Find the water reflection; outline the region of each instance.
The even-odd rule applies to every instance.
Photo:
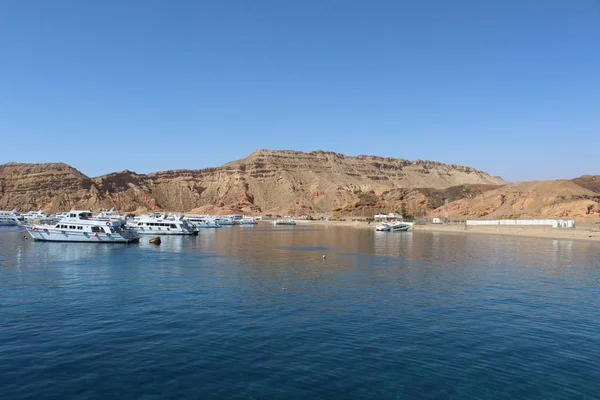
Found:
[[[388,233],[338,227],[315,228],[299,226],[288,228],[260,225],[251,227],[234,227],[202,230],[198,236],[164,236],[159,246],[149,244],[144,236],[139,244],[131,245],[112,244],[108,245],[95,245],[76,243],[48,243],[23,240],[24,231],[17,229],[1,230],[0,266],[20,268],[32,263],[86,263],[92,266],[112,255],[155,254],[158,263],[183,254],[193,261],[219,266],[226,266],[238,263],[252,267],[242,272],[252,275],[253,279],[312,271],[317,275],[381,268],[377,273],[396,273],[389,266],[424,269],[428,266],[440,266],[436,273],[440,274],[466,267],[499,266],[509,273],[512,266],[524,266],[560,275],[568,274],[570,269],[586,267],[593,271],[599,269],[598,243],[508,237],[489,235],[429,233],[425,232],[406,232]],[[322,259],[324,253],[328,258]]]

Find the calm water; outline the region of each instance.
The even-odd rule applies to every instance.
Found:
[[[345,228],[259,227],[230,227],[204,231],[197,237],[164,238],[163,245],[108,245],[41,243],[23,239],[24,231],[6,228],[0,231],[0,391],[2,399],[310,399],[579,399],[600,397],[600,243],[593,243],[453,234],[417,233],[379,233]]]

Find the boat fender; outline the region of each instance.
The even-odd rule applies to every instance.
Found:
[[[98,233],[95,233],[94,236],[97,237],[98,237]]]
[[[35,231],[38,229],[35,227],[33,227],[32,230]]]

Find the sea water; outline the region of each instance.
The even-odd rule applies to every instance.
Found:
[[[387,233],[348,228],[297,226],[272,227],[261,224],[202,230],[197,237],[164,237],[161,246],[150,245],[145,237],[139,245],[32,242],[20,228],[5,228],[0,231],[0,395],[2,399],[533,399],[579,399],[600,397],[600,243],[503,237],[490,235],[407,232]]]

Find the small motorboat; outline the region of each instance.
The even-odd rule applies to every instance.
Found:
[[[378,231],[391,232],[408,231],[413,225],[414,224],[410,222],[398,221],[393,221],[395,222],[383,223],[381,224],[376,226],[375,230]]]
[[[160,245],[161,243],[161,238],[159,237],[153,237],[149,239],[149,243],[151,244]]]
[[[291,218],[289,219],[278,219],[273,222],[274,225],[296,225],[296,222]]]

